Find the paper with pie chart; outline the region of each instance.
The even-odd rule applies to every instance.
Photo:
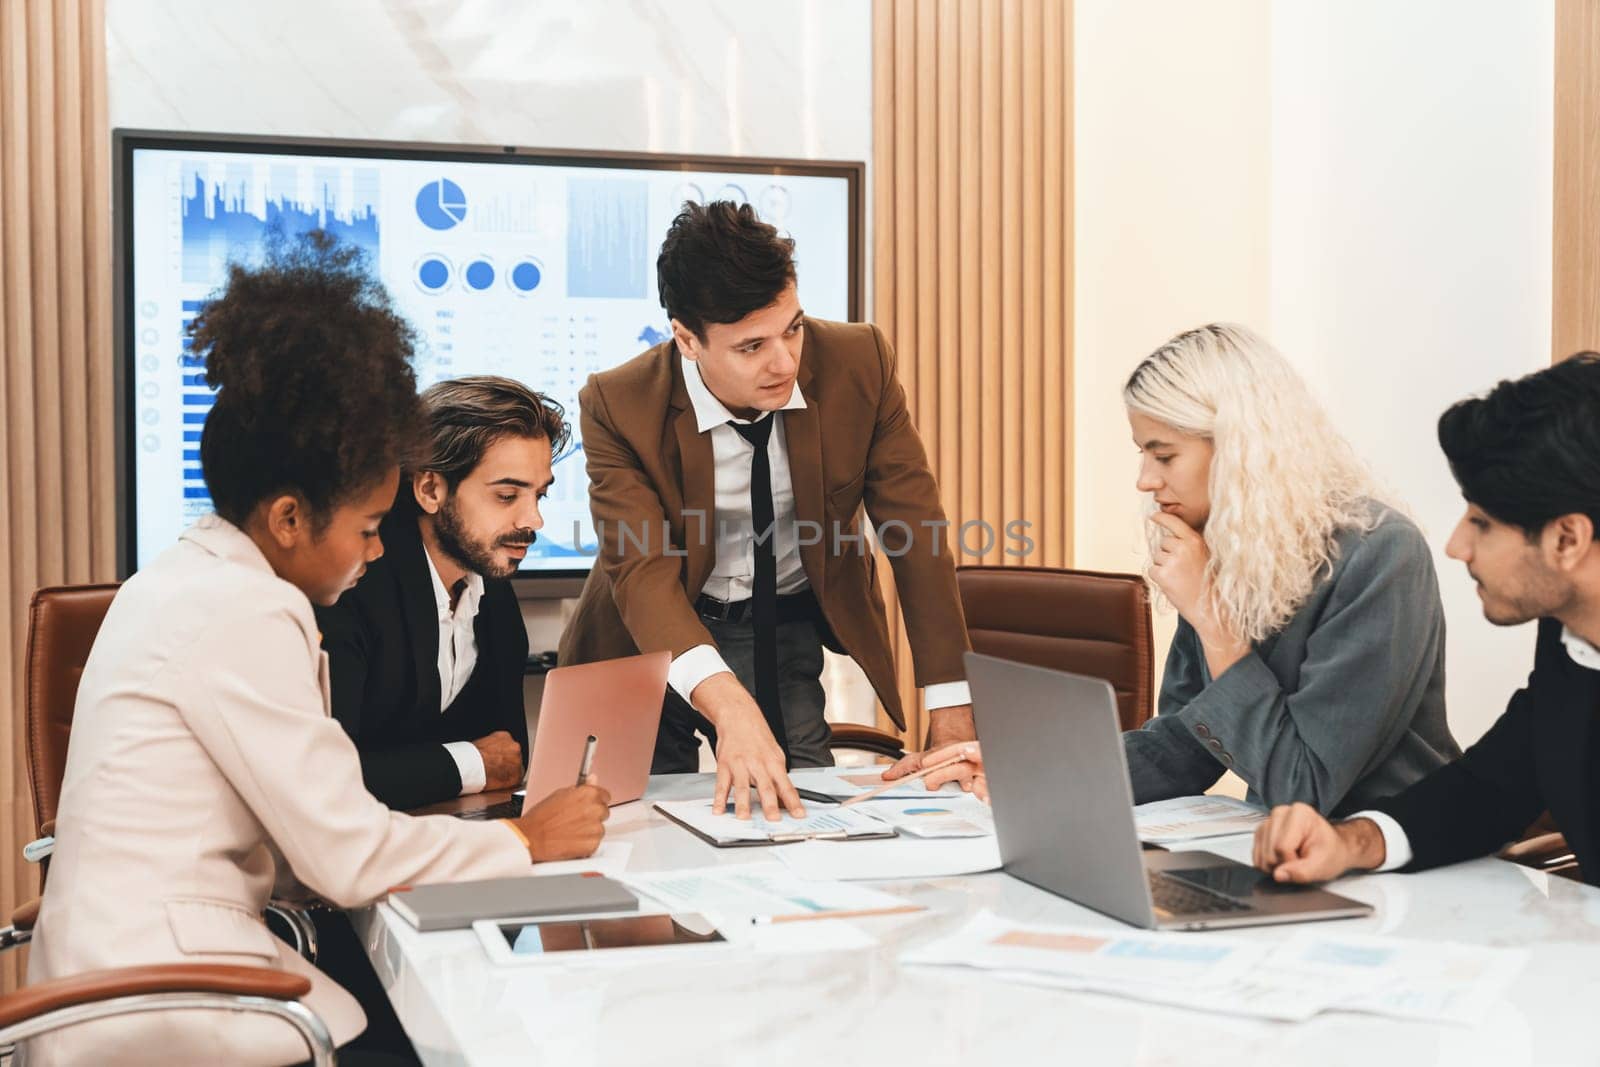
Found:
[[[987,804],[966,793],[925,799],[873,802],[870,806],[874,816],[896,827],[901,833],[922,838],[973,838],[991,836],[995,833],[992,811]]]

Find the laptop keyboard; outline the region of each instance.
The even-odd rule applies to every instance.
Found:
[[[521,816],[523,807],[523,797],[514,797],[482,808],[455,813],[457,818],[475,820],[515,819]]]
[[[1250,910],[1248,905],[1234,898],[1196,886],[1158,872],[1147,872],[1152,901],[1155,907],[1173,915],[1216,914],[1237,912]]]

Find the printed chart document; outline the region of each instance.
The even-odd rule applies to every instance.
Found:
[[[811,916],[819,919],[832,913],[851,918],[866,912],[901,913],[926,910],[900,897],[871,888],[835,881],[809,881],[798,877],[780,862],[766,862],[635,874],[624,879],[625,884],[676,911],[700,912],[724,924],[757,923],[785,916]]]
[[[835,882],[810,882],[799,878],[778,862],[633,874],[623,881],[647,900],[675,912],[695,912],[710,918],[729,941],[761,951],[808,953],[857,950],[870,947],[875,940],[855,923],[873,917],[909,914],[926,910],[900,897],[859,886]]]
[[[1167,844],[1214,837],[1253,832],[1266,817],[1266,810],[1229,797],[1202,795],[1176,798],[1139,805],[1134,808],[1137,832],[1142,841],[1156,844]]]
[[[1017,981],[1119,996],[1219,1014],[1298,1021],[1331,1011],[1359,1012],[1433,1021],[1473,1023],[1501,999],[1527,960],[1524,950],[1301,931],[1278,943],[1175,932],[1119,932],[1102,929],[1021,925],[982,912],[956,933],[903,955],[904,963],[977,967]]]
[[[713,812],[709,797],[703,800],[660,802],[655,805],[656,810],[717,847],[777,844],[818,840],[848,841],[893,837],[897,833],[893,826],[856,807],[814,807],[805,819],[796,819],[784,813],[777,821],[768,821],[754,804],[750,819],[740,820],[734,814],[734,805],[730,800],[724,813]]]
[[[883,880],[909,878],[922,879],[981,873],[1001,869],[1001,859],[996,838],[991,836],[968,838],[922,839],[902,835],[896,839],[845,843],[822,840],[788,846],[775,854],[793,872],[803,878],[818,880]]]
[[[1063,980],[1067,987],[1089,989],[1132,987],[1165,988],[1175,991],[1202,983],[1223,983],[1236,978],[1256,965],[1266,952],[1259,944],[1209,935],[1203,938],[1143,931],[1016,924],[984,910],[953,934],[902,955],[902,963],[952,965],[1007,972],[1030,972]]]
[[[855,768],[826,767],[797,769],[790,772],[791,781],[797,787],[843,799],[864,793],[885,784],[882,776],[883,766]],[[939,789],[929,791],[919,779],[896,787],[874,799],[911,799],[960,797],[965,795],[956,783],[948,783]]]
[[[1337,985],[1345,990],[1334,1009],[1403,1018],[1475,1024],[1493,1010],[1526,964],[1527,951],[1449,942],[1433,942],[1373,936],[1335,935],[1309,929],[1296,932],[1272,954],[1267,963],[1280,971],[1302,977],[1320,988]]]
[[[992,837],[995,832],[992,810],[987,804],[968,794],[957,794],[953,796],[937,796],[922,800],[887,800],[879,799],[869,802],[871,814],[897,828],[902,834],[923,838],[963,838]]]

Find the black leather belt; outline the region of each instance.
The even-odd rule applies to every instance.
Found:
[[[754,598],[731,602],[726,602],[702,595],[695,602],[695,609],[701,618],[718,622],[740,624],[750,622]],[[794,594],[779,596],[776,603],[778,624],[816,619],[820,612],[812,590],[806,589]]]

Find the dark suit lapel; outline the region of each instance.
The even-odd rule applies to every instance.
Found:
[[[701,433],[683,381],[680,359],[675,350],[669,356],[673,369],[673,390],[668,404],[678,412],[672,422],[678,460],[684,513],[682,520],[685,543],[685,588],[691,599],[698,596],[710,574],[713,565],[716,524],[714,469],[715,460],[709,432]],[[647,531],[651,538],[663,535],[661,531]]]
[[[825,548],[834,533],[826,528],[827,520],[824,507],[824,486],[820,437],[820,418],[808,354],[803,350],[798,380],[806,405],[803,409],[783,411],[782,415],[797,521],[822,527],[822,536],[813,543],[802,543],[800,550],[803,566],[811,588],[818,598],[822,597],[825,568]],[[808,535],[804,540],[814,540]]]
[[[433,589],[433,581],[416,517],[399,515],[393,535],[386,534],[386,542],[395,564],[395,572],[400,581],[404,631],[411,654],[416,706],[423,717],[439,712],[442,693],[438,671],[438,611]]]

